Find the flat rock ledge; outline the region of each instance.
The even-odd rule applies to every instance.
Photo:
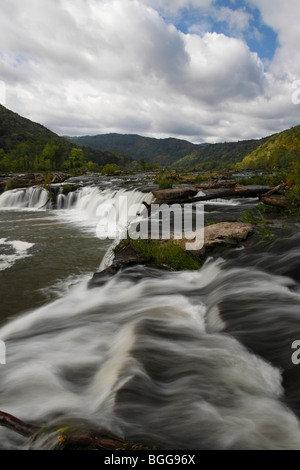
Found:
[[[204,243],[201,249],[191,251],[194,255],[203,261],[209,256],[215,255],[222,256],[226,251],[232,247],[236,247],[245,242],[254,232],[254,227],[250,224],[239,222],[222,222],[204,227]],[[115,250],[115,256],[112,265],[104,271],[95,274],[89,283],[90,287],[98,286],[105,283],[111,276],[115,274],[121,269],[131,267],[140,264],[148,264],[152,266],[154,265],[148,262],[135,252],[131,246],[126,246]],[[187,243],[193,243],[193,241],[183,237],[181,240],[174,240],[186,249]],[[198,231],[198,239],[201,240],[201,235]],[[163,239],[160,243],[164,243]]]
[[[204,228],[204,244],[198,249],[191,248],[191,251],[198,256],[203,256],[206,254],[214,252],[214,250],[221,247],[225,248],[238,245],[242,242],[245,242],[254,232],[254,228],[251,224],[239,222],[233,222],[227,221],[209,225]],[[181,246],[189,250],[188,245],[190,243],[194,244],[194,241],[188,237],[183,237],[183,239],[177,241]],[[195,233],[198,240],[203,240],[203,233],[199,230],[195,232]]]
[[[245,241],[248,237],[254,233],[254,227],[250,224],[239,222],[221,222],[216,224],[205,227],[204,232],[204,248],[208,248],[222,244],[234,244]]]

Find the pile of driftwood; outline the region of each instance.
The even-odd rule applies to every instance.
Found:
[[[203,202],[216,199],[237,198],[258,198],[263,203],[269,205],[284,208],[292,207],[292,201],[283,195],[287,187],[285,183],[277,186],[269,190],[260,187],[256,188],[245,188],[239,185],[236,185],[228,189],[220,188],[220,191],[209,192],[203,196],[195,197],[200,188],[185,188],[181,190],[162,190],[152,191],[156,199],[156,204],[181,204]]]
[[[282,190],[284,192],[287,188],[286,184],[281,184],[272,189],[265,194],[260,198],[261,202],[262,202],[267,205],[284,208],[288,208],[292,206],[293,204],[291,200],[281,195],[277,196],[273,196],[276,194],[280,194]]]

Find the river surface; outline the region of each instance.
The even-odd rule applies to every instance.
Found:
[[[171,272],[145,266],[137,266],[123,270],[113,277],[107,276],[91,288],[89,282],[94,273],[108,265],[113,240],[98,239],[96,228],[99,221],[99,207],[106,201],[126,196],[130,205],[151,202],[152,196],[145,183],[129,185],[118,179],[113,183],[101,178],[95,182],[84,181],[81,189],[61,202],[59,210],[47,207],[47,195],[40,191],[18,190],[0,197],[0,339],[5,346],[5,364],[0,365],[0,410],[10,413],[25,421],[41,426],[83,421],[100,430],[113,433],[125,439],[171,449],[300,449],[300,365],[293,363],[293,343],[300,340],[300,244],[299,225],[277,219],[277,238],[267,245],[258,240],[246,249],[232,249],[228,255],[208,260],[200,271]],[[237,217],[247,208],[253,207],[258,201],[250,200],[212,201],[204,206],[206,220],[221,220],[227,217]],[[29,449],[28,440],[4,428],[0,429],[0,449]],[[50,443],[38,441],[38,449],[49,449]]]

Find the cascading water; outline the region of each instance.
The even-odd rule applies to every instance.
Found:
[[[207,263],[200,272],[170,273],[141,266],[125,270],[101,285],[90,289],[86,283],[77,284],[64,298],[14,320],[0,330],[0,338],[5,342],[7,350],[7,364],[1,368],[1,406],[7,411],[25,420],[41,425],[72,420],[86,420],[103,431],[110,431],[126,439],[172,449],[300,449],[299,422],[293,408],[289,408],[282,381],[284,363],[275,365],[265,353],[272,348],[278,356],[291,355],[290,345],[300,331],[300,322],[291,324],[285,344],[278,345],[280,329],[299,313],[300,296],[290,291],[291,281],[255,270],[250,273],[242,268],[228,269],[220,261]],[[261,330],[264,340],[260,345],[260,354],[255,354],[255,348],[247,349],[239,339],[260,331],[259,325],[264,325]],[[26,448],[26,441],[14,438],[1,429],[1,448]],[[243,305],[233,320],[222,314],[224,302],[229,312],[228,301],[233,307],[238,294],[238,305]],[[277,300],[276,322],[280,322],[280,328],[272,327],[274,319],[271,311],[262,310],[258,321],[260,308],[273,301],[275,295]],[[250,317],[253,307],[245,304],[257,296],[256,314]],[[287,317],[284,313],[287,302],[290,306],[291,315]]]
[[[6,192],[0,196],[0,209],[7,208],[11,209],[14,208],[21,208],[40,209],[45,207],[49,201],[49,197],[47,191],[39,186],[35,186],[37,187],[23,188],[11,190]]]
[[[201,270],[193,272],[170,272],[144,266],[129,267],[112,277],[105,273],[92,283],[86,273],[60,298],[5,321],[0,328],[0,339],[6,345],[6,364],[0,364],[0,409],[39,426],[56,425],[61,427],[70,422],[86,422],[93,428],[111,432],[125,439],[167,449],[300,449],[300,400],[298,393],[300,382],[300,365],[294,364],[292,344],[300,338],[300,289],[297,262],[299,258],[299,235],[296,229],[293,234],[280,238],[267,247],[258,245],[252,250],[234,251],[227,260],[208,260]],[[151,194],[120,190],[100,190],[94,187],[87,187],[63,197],[60,210],[26,212],[25,221],[21,212],[10,214],[11,219],[3,219],[2,228],[12,221],[20,227],[18,235],[25,234],[28,245],[22,245],[30,254],[2,273],[1,284],[5,284],[11,271],[18,280],[17,263],[25,263],[27,277],[41,247],[47,255],[35,274],[35,279],[49,276],[52,268],[48,249],[53,236],[54,254],[58,255],[55,270],[79,265],[81,252],[85,250],[84,263],[96,257],[96,247],[105,242],[97,240],[95,229],[99,221],[99,213],[104,214],[104,223],[109,222],[110,214],[104,210],[108,202],[114,202],[118,219],[123,221],[125,197],[128,204],[151,202]],[[29,449],[29,440],[0,427],[0,449]],[[51,442],[38,440],[34,447],[39,449],[49,448]],[[1,238],[4,248],[9,248],[9,229]],[[20,281],[13,286],[20,296],[23,285]],[[107,241],[102,254],[106,253],[112,241]],[[36,225],[35,239],[28,237]],[[239,210],[235,204],[230,210]],[[93,250],[87,251],[93,242]]]
[[[117,237],[116,233],[120,235],[125,231],[132,220],[136,217],[136,213],[144,209],[143,202],[151,203],[153,196],[151,193],[145,193],[135,190],[128,191],[124,189],[116,190],[106,189],[108,190],[100,190],[96,187],[92,187],[88,186],[77,191],[69,193],[68,195],[58,201],[61,209],[57,214],[60,218],[77,225],[86,230],[89,230],[96,234],[100,222],[102,227],[115,227],[115,231],[111,234],[107,232],[107,238],[113,240]],[[131,207],[136,207],[135,214],[128,218],[128,209]],[[103,238],[106,238],[105,232]]]

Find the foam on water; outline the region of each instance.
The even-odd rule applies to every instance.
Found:
[[[219,205],[234,206],[238,206],[242,203],[237,199],[229,199],[215,198],[217,199],[207,200],[209,201],[204,201],[203,204],[208,205]],[[206,196],[206,194],[202,191],[200,191],[194,198]]]
[[[17,240],[9,240],[2,238],[0,241],[0,271],[2,271],[10,268],[18,261],[26,257],[31,256],[28,252],[35,244]]]

